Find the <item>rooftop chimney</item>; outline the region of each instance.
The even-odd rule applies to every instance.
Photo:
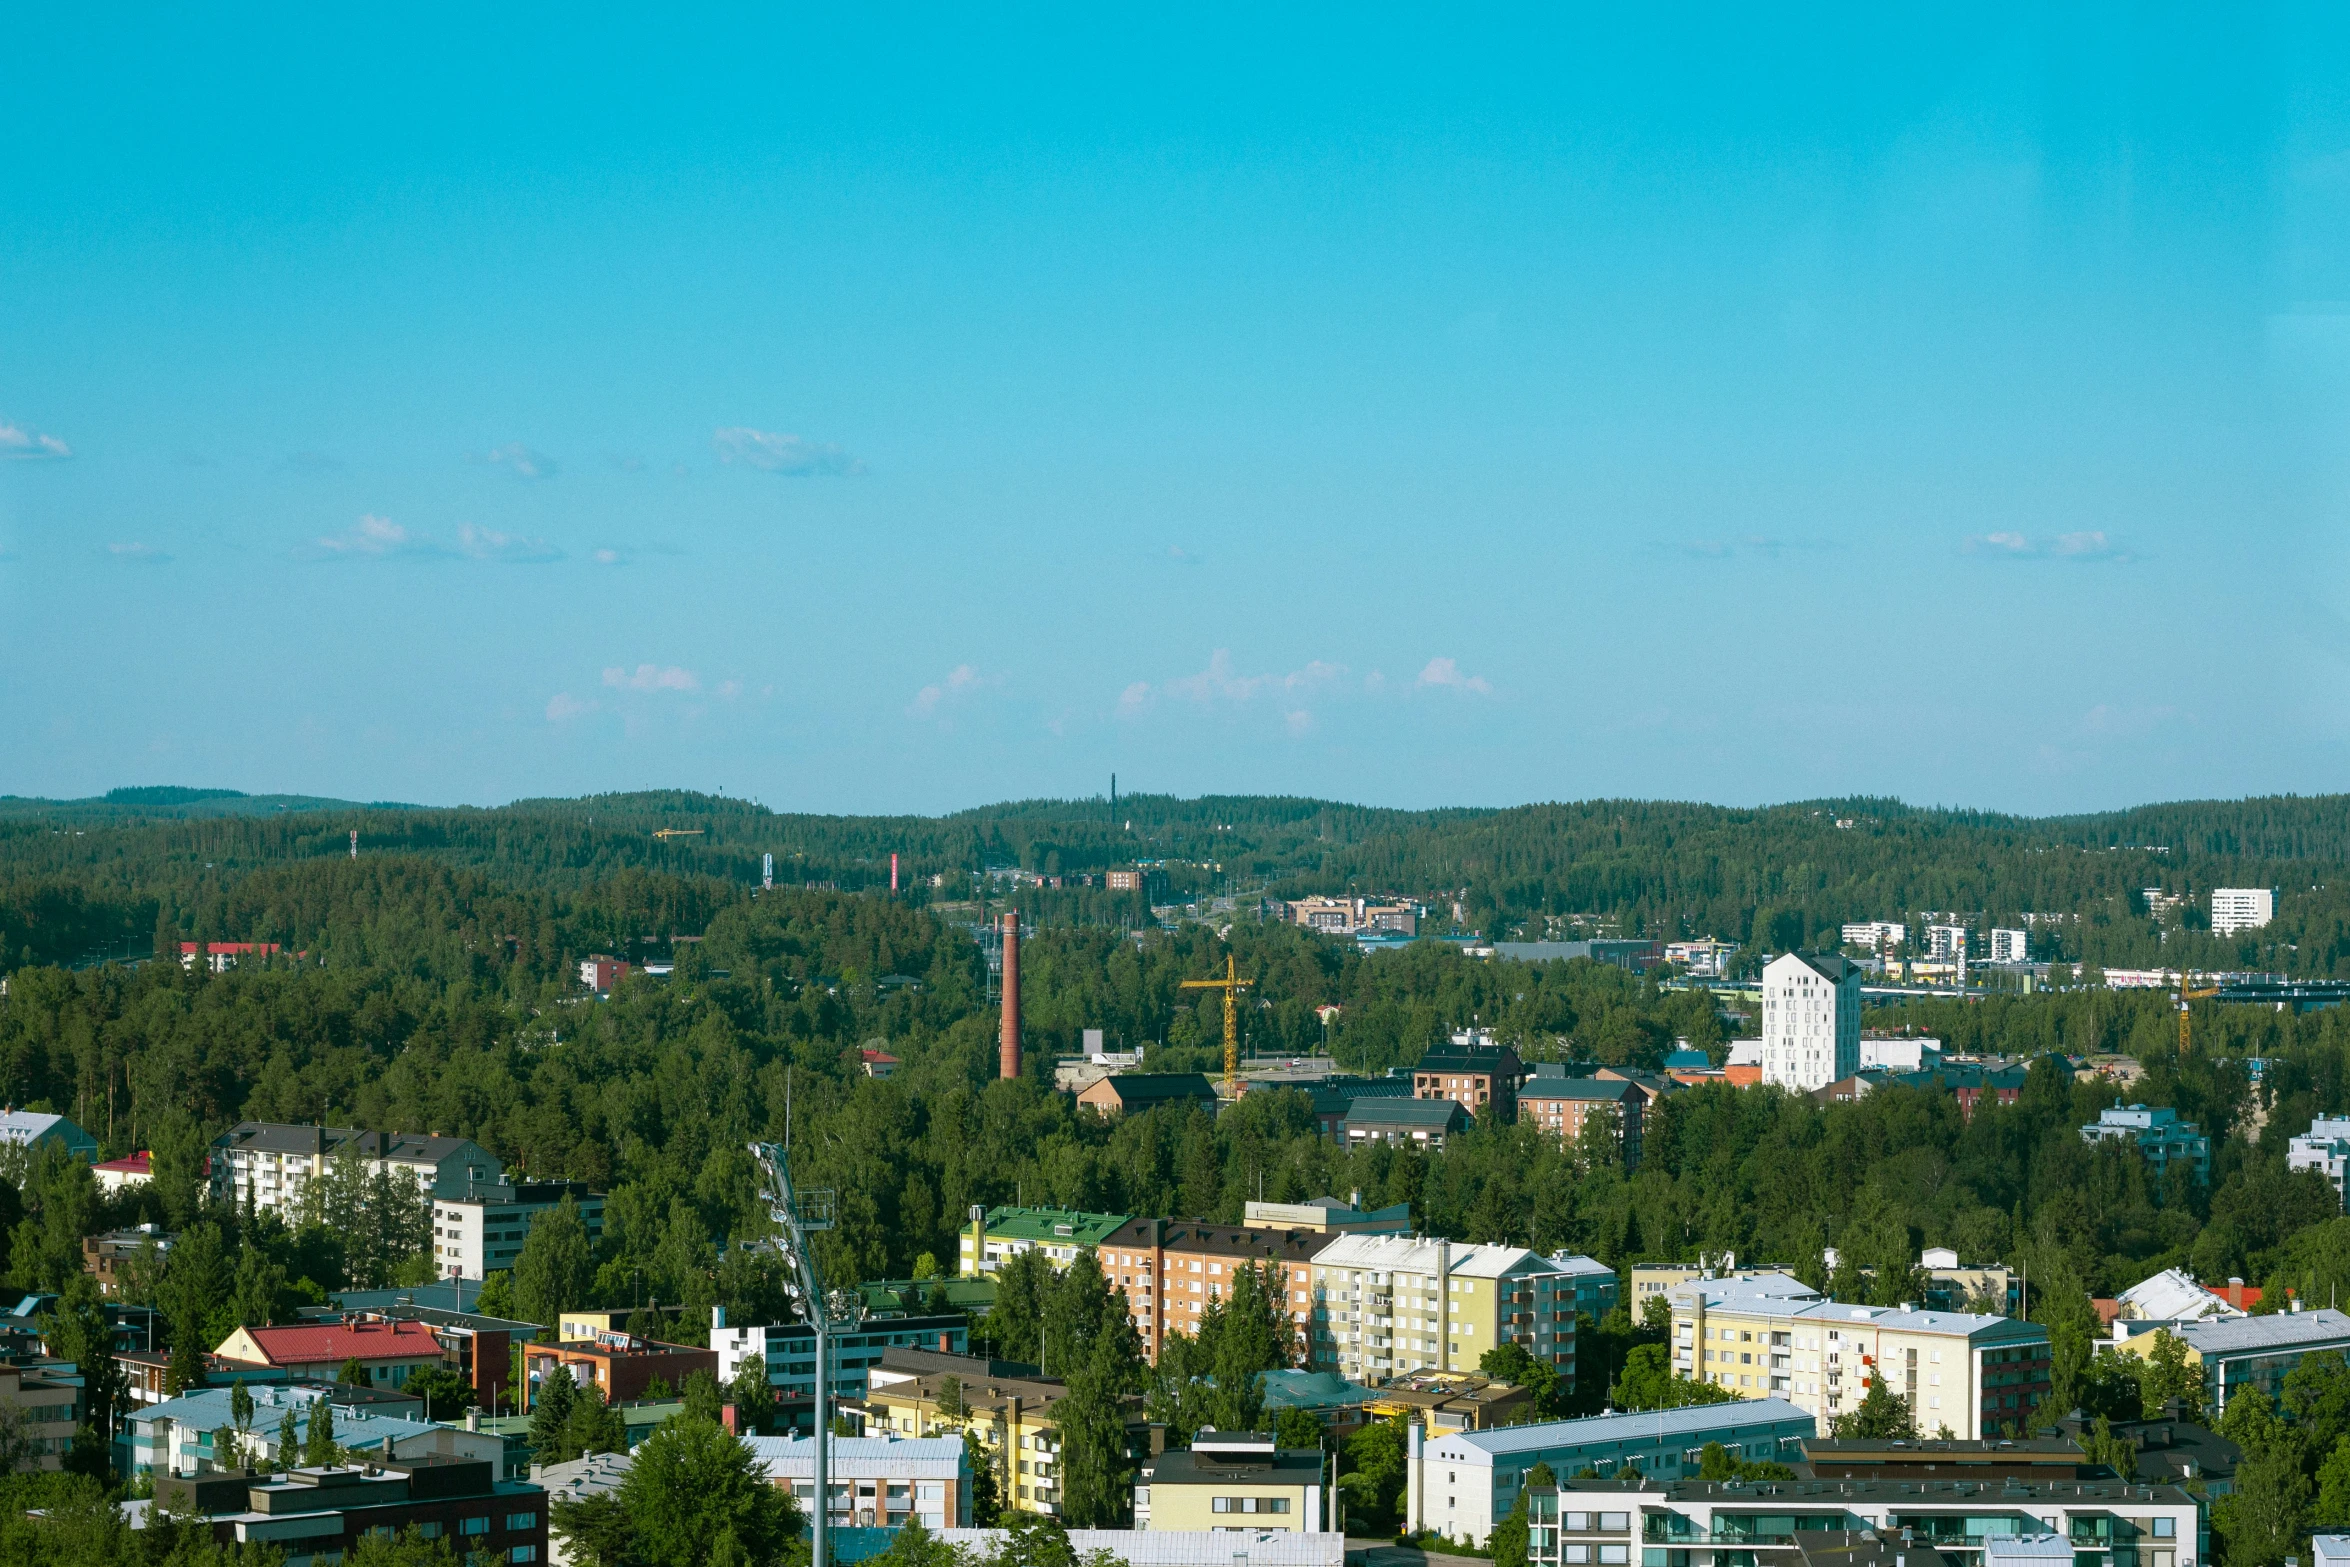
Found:
[[[1019,933],[1019,913],[1009,910],[1001,916],[1002,940],[1002,1007],[999,1052],[999,1076],[1005,1080],[1019,1077],[1021,1047],[1018,955]]]

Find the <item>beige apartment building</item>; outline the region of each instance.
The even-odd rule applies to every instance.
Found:
[[[1908,1402],[1921,1435],[1975,1440],[2000,1437],[2009,1425],[2021,1432],[2050,1390],[2049,1338],[2045,1327],[2002,1316],[1832,1302],[1785,1273],[1693,1281],[1671,1291],[1673,1364],[1676,1374],[1710,1382],[1749,1398],[1784,1397],[1822,1423],[1856,1410],[1877,1381]]]
[[[1462,1244],[1408,1236],[1336,1236],[1312,1258],[1312,1301],[1308,1355],[1311,1368],[1336,1371],[1355,1382],[1374,1385],[1418,1371],[1475,1371],[1484,1352],[1512,1342],[1556,1366],[1571,1385],[1575,1368],[1576,1271],[1567,1264],[1519,1247]]]

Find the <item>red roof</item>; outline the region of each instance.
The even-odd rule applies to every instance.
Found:
[[[152,1175],[150,1151],[142,1150],[130,1156],[100,1163],[95,1166],[96,1170],[127,1174]]]
[[[255,953],[266,955],[275,955],[282,949],[275,943],[225,942],[212,942],[203,945],[202,949],[206,955],[241,955]],[[194,956],[199,950],[199,943],[184,941],[178,944],[182,956]]]
[[[861,1051],[862,1059],[870,1063],[883,1063],[898,1064],[898,1058],[882,1051],[866,1048]]]
[[[355,1358],[363,1362],[437,1357],[441,1349],[430,1325],[417,1321],[344,1323],[340,1322],[252,1328],[244,1330],[261,1350],[266,1363],[274,1366],[337,1363]]]

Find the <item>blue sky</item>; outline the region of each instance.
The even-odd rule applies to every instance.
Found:
[[[649,786],[722,787],[781,808],[892,811],[1121,788],[1290,792],[1408,805],[1633,795],[1749,802],[1853,792],[2042,812],[2187,796],[2342,789],[2350,645],[2350,129],[2342,41],[2314,12],[1966,7],[1935,13],[1633,8],[1628,16],[1172,8],[1155,22],[1075,10],[394,15],[356,25],[301,11],[20,21],[0,66],[0,127],[14,156],[0,204],[0,792],[75,794],[156,781],[454,803]]]

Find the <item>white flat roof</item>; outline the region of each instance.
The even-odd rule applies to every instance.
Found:
[[[1444,1460],[1477,1463],[1520,1452],[1564,1448],[1685,1443],[1698,1435],[1710,1436],[1791,1422],[1816,1435],[1815,1418],[1786,1399],[1772,1397],[1654,1411],[1635,1412],[1511,1426],[1482,1431],[1449,1433],[1427,1444],[1426,1455]]]

